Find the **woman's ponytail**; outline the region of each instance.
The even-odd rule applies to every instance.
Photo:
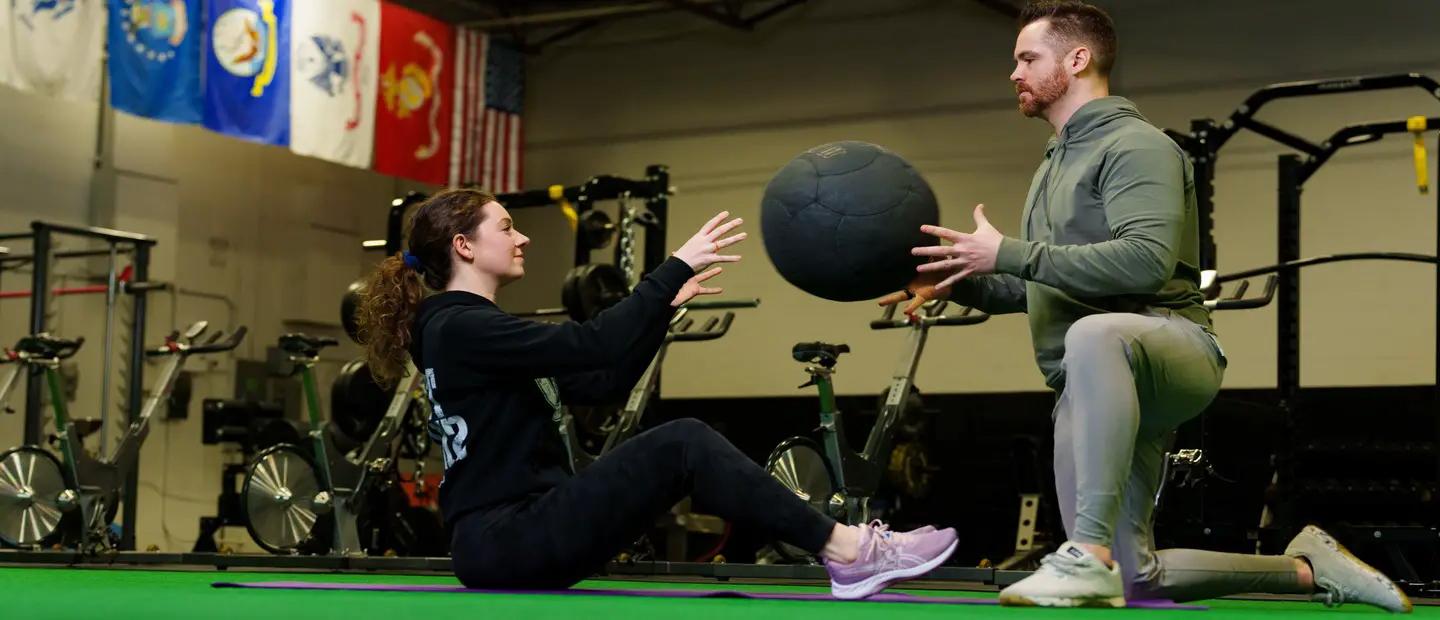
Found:
[[[384,259],[368,279],[362,292],[358,315],[359,338],[365,349],[370,372],[381,385],[392,385],[405,374],[405,366],[410,354],[411,329],[420,304],[425,295],[425,287],[419,272],[406,263],[402,253]]]

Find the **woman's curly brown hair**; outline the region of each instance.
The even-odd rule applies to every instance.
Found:
[[[412,338],[412,328],[420,303],[430,291],[444,290],[452,276],[452,241],[457,234],[472,239],[482,219],[482,206],[496,200],[492,194],[475,189],[449,189],[438,193],[425,201],[413,214],[408,239],[409,251],[419,263],[414,266],[407,265],[401,253],[385,258],[368,278],[360,293],[361,299],[357,315],[360,342],[364,345],[370,372],[383,385],[392,385],[404,375]]]

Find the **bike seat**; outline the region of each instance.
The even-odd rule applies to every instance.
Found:
[[[829,367],[834,366],[841,354],[850,352],[849,346],[844,344],[831,344],[819,342],[804,342],[793,345],[792,356],[796,361],[804,363],[817,363]]]
[[[318,354],[321,349],[340,344],[335,338],[323,337],[314,337],[301,333],[289,333],[281,336],[279,340],[279,345],[282,350],[288,353],[313,356]]]
[[[102,426],[101,420],[94,418],[81,418],[79,419],[72,419],[71,423],[75,430],[75,437],[82,442],[87,437],[96,433]],[[59,441],[64,437],[60,431],[48,435],[51,446],[59,447]]]
[[[101,420],[94,418],[81,418],[72,420],[72,422],[75,427],[78,438],[83,439],[97,432],[101,427]]]
[[[14,350],[32,357],[44,359],[60,359],[67,358],[75,354],[84,342],[83,337],[78,339],[70,340],[59,338],[47,333],[42,333],[21,338]]]

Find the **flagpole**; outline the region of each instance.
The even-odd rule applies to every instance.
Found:
[[[114,161],[114,110],[110,103],[110,83],[108,67],[109,60],[108,46],[101,50],[101,72],[96,121],[95,143],[92,160],[92,169],[89,200],[89,226],[113,227],[115,222]]]

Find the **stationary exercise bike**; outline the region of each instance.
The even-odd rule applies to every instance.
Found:
[[[3,382],[0,382],[0,412],[7,414],[15,414],[15,409],[9,405],[8,397],[16,384],[23,368],[22,359],[25,355],[17,351],[7,349],[0,353],[0,366],[11,364],[17,364],[6,376]]]
[[[675,312],[668,325],[667,334],[649,365],[630,392],[625,404],[618,412],[607,415],[602,411],[598,421],[592,418],[587,432],[581,433],[574,411],[566,407],[557,422],[559,433],[568,453],[573,471],[578,472],[606,455],[639,432],[642,420],[658,388],[661,368],[670,345],[676,342],[698,342],[719,339],[727,334],[734,320],[734,312],[728,311],[720,316],[710,316],[697,330],[691,313],[696,311],[736,309],[758,307],[760,299],[691,301]],[[685,551],[689,533],[724,537],[729,530],[724,520],[712,515],[698,514],[691,511],[690,500],[686,498],[674,506],[655,525],[664,532],[669,560],[690,560]],[[619,557],[623,562],[653,555],[650,537],[641,538],[632,549],[621,553]]]
[[[133,421],[115,451],[108,457],[95,457],[84,449],[81,429],[68,415],[59,367],[61,361],[77,353],[84,339],[67,340],[43,333],[20,339],[14,350],[5,352],[6,360],[18,364],[0,391],[0,402],[22,369],[40,369],[46,375],[57,434],[52,440],[61,453],[61,460],[38,446],[20,446],[0,454],[0,542],[12,547],[33,548],[57,542],[87,552],[110,550],[118,544],[110,527],[116,515],[125,478],[136,468],[141,446],[146,439],[153,414],[167,398],[188,356],[233,350],[242,341],[247,329],[241,326],[224,341],[222,332],[215,332],[205,343],[196,343],[208,326],[203,320],[192,325],[184,334],[172,333],[160,347],[146,351],[146,356],[169,358],[138,418]]]
[[[883,317],[869,323],[872,330],[908,328],[909,337],[874,424],[861,451],[856,452],[846,438],[842,414],[836,407],[832,377],[840,356],[851,351],[847,345],[810,342],[795,344],[792,350],[793,360],[807,364],[805,370],[811,379],[799,387],[817,386],[820,398],[820,425],[823,447],[809,437],[799,436],[784,440],[773,450],[766,463],[766,470],[784,486],[819,510],[841,522],[854,525],[867,522],[872,518],[871,501],[878,493],[892,459],[892,446],[896,428],[911,406],[913,381],[930,327],[973,325],[987,321],[990,315],[972,312],[968,307],[953,315],[944,314],[948,301],[929,301],[915,317],[895,318],[895,306],[887,307]],[[779,542],[775,549],[787,559],[796,560],[809,556],[802,550]],[[924,459],[904,465],[908,468],[925,468]]]
[[[760,299],[691,302],[678,309],[669,321],[667,334],[649,365],[630,392],[625,404],[617,413],[594,425],[604,439],[593,441],[599,448],[592,449],[587,446],[573,414],[568,408],[562,413],[558,429],[564,442],[574,471],[579,471],[610,452],[639,431],[641,421],[659,384],[660,370],[669,347],[674,342],[695,342],[715,340],[727,335],[735,314],[729,311],[720,316],[710,316],[699,329],[692,330],[696,321],[688,315],[695,311],[748,308],[758,307]]]
[[[439,520],[422,508],[406,507],[397,510],[383,502],[398,479],[397,441],[410,418],[423,414],[421,376],[409,362],[375,431],[356,449],[348,453],[338,446],[334,432],[328,432],[322,416],[313,369],[322,349],[339,344],[336,339],[295,333],[283,335],[278,343],[301,378],[309,427],[309,449],[286,442],[260,452],[248,467],[242,488],[244,519],[250,535],[260,547],[275,554],[333,554],[354,557],[388,552],[390,548],[427,546],[423,541],[436,536],[440,529]],[[404,544],[387,545],[381,537],[403,536]],[[412,525],[427,521],[434,523],[423,528]]]

